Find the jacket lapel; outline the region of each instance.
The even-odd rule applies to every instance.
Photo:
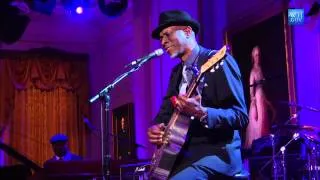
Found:
[[[197,63],[197,67],[200,71],[200,68],[209,58],[210,57],[214,54],[213,52],[212,54],[210,50],[205,48],[201,46],[200,47],[199,58]]]
[[[182,68],[182,63],[179,63],[175,69],[173,73],[172,80],[171,78],[172,89],[174,90],[173,95],[178,95],[179,93],[179,86],[182,79],[182,72],[183,66]]]

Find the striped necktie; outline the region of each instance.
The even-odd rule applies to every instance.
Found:
[[[193,75],[191,68],[192,67],[188,67],[185,65],[183,66],[182,75],[182,79],[180,87],[179,94],[186,94],[188,85],[190,84],[192,79]]]

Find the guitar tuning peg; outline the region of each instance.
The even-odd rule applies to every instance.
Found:
[[[215,67],[216,71],[219,67],[219,64],[218,63]]]
[[[212,73],[215,72],[215,68],[213,68],[215,67],[211,68],[210,72]]]
[[[220,63],[221,67],[224,63],[223,59]]]

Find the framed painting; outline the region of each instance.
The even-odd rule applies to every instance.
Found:
[[[260,89],[264,90],[260,96],[265,96],[267,106],[272,106],[270,111],[275,111],[273,112],[268,112],[269,127],[274,124],[278,124],[285,123],[290,117],[290,102],[295,102],[295,95],[293,69],[293,64],[291,54],[290,29],[287,24],[287,17],[286,12],[281,12],[263,20],[250,24],[236,30],[226,32],[226,42],[229,46],[232,54],[238,62],[241,71],[247,105],[250,114],[250,106],[252,100],[259,100],[250,97],[254,96],[250,90],[254,89],[256,93],[260,93]]]
[[[114,153],[115,159],[120,160],[124,160],[135,159],[136,157],[136,151],[134,131],[134,123],[133,106],[132,102],[127,104],[123,105],[114,109],[113,108],[112,115],[113,135],[114,143]]]

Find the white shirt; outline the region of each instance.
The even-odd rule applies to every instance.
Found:
[[[71,160],[72,156],[70,152],[67,152],[65,156],[61,157],[55,156],[57,155],[54,156],[56,160],[62,160],[67,161]]]

